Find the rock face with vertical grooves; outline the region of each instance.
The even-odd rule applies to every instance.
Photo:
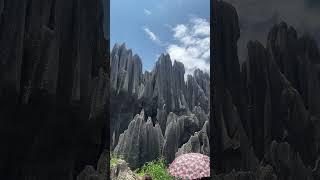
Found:
[[[181,62],[174,61],[173,66],[170,56],[167,54],[161,54],[152,72],[150,80],[146,82],[144,90],[142,97],[147,104],[156,106],[148,112],[152,117],[156,116],[157,108],[161,108],[164,106],[167,113],[170,112],[180,112],[178,111],[184,112],[188,110],[188,105],[185,98],[186,86],[184,80],[184,75],[185,71],[184,66]],[[152,101],[155,101],[156,104],[152,104]]]
[[[184,78],[185,74],[185,69],[183,63],[176,61],[172,61],[168,54],[161,54],[151,72],[146,71],[142,73],[142,64],[138,55],[132,55],[132,51],[126,48],[125,44],[115,44],[111,54],[111,112],[111,134],[110,134],[113,150],[118,143],[120,135],[127,129],[134,116],[144,109],[145,119],[151,118],[153,124],[159,123],[161,131],[164,137],[167,127],[167,120],[171,112],[179,116],[187,116],[191,118],[196,118],[198,122],[196,131],[203,126],[204,122],[207,121],[209,112],[209,83],[210,79],[208,74],[203,72],[199,69],[195,70],[193,75],[189,75],[186,82]],[[188,136],[184,142],[176,142],[180,146],[187,141],[194,132],[188,133]]]
[[[194,133],[195,132],[199,130],[199,121],[195,115],[193,114],[187,116],[187,115],[178,116],[172,112],[168,115],[167,120],[165,135],[165,139],[163,149],[163,154],[167,161],[167,162],[171,162],[174,160],[175,156],[175,152],[177,152],[179,147],[180,147],[189,140],[189,139]]]
[[[119,141],[117,145],[114,150],[114,154],[117,156],[121,156],[129,162],[130,167],[135,168],[141,167],[144,163],[155,159],[161,155],[161,151],[163,144],[163,136],[159,124],[153,125],[150,116],[146,121],[143,109],[139,115],[138,113],[130,123],[127,130],[125,130],[123,134],[120,135]]]
[[[0,120],[1,144],[0,163],[0,179],[74,179],[79,172],[83,170],[86,164],[95,165],[100,153],[107,143],[106,132],[109,113],[109,61],[107,57],[109,48],[109,40],[105,39],[102,25],[103,19],[102,0],[97,1],[83,0],[79,1],[69,0],[30,0],[26,1],[14,0],[0,0]]]
[[[176,61],[172,61],[168,54],[161,54],[151,72],[146,71],[142,72],[142,66],[141,61],[137,55],[132,56],[132,51],[123,45],[116,44],[113,49],[111,55],[111,112],[111,140],[114,153],[118,155],[124,155],[124,159],[129,162],[129,167],[136,168],[148,161],[156,159],[157,157],[164,156],[168,163],[172,162],[178,149],[189,140],[194,133],[199,131],[209,119],[209,98],[210,92],[209,88],[210,78],[208,74],[198,69],[194,71],[194,75],[188,75],[188,79],[185,82],[185,69],[183,63]],[[208,140],[201,136],[200,142],[206,145],[201,144],[202,153],[208,153]],[[143,131],[149,132],[149,134],[144,136]],[[137,114],[143,109],[144,114]],[[133,66],[139,68],[130,68],[132,62]],[[154,138],[161,137],[159,141]]]
[[[112,113],[111,118],[110,128],[111,130],[110,134],[111,140],[111,150],[115,147],[117,142],[120,135],[128,126],[130,122],[136,114],[140,112],[140,106],[138,100],[138,98],[142,84],[142,63],[138,55],[132,55],[132,51],[129,49],[127,49],[125,44],[120,45],[116,43],[111,53],[111,73],[110,77],[111,81],[111,90],[110,109]]]
[[[111,53],[111,82],[112,82],[111,86],[115,91],[118,95],[119,94],[121,90],[131,95],[132,94],[138,95],[141,83],[142,77],[142,63],[139,56],[137,55],[132,55],[132,51],[127,49],[125,44],[120,45],[116,43]]]
[[[209,133],[209,121],[206,121],[203,126],[203,127],[199,132],[195,132],[194,135],[191,136],[187,143],[183,144],[178,150],[175,155],[175,157],[177,157],[183,154],[188,153],[194,152],[204,154],[210,156],[209,136],[208,131]]]
[[[207,114],[209,111],[210,104],[209,100],[210,90],[210,78],[208,74],[207,73],[203,73],[200,69],[196,69],[193,76],[189,75],[188,75],[186,84],[187,88],[186,96],[188,104],[189,104],[189,108],[192,109],[196,106],[201,106]]]
[[[230,4],[223,2],[218,2],[217,28],[221,28],[215,34],[216,59],[213,64],[213,79],[215,80],[213,105],[214,109],[213,134],[213,154],[219,167],[215,167],[215,173],[220,174],[217,179],[237,178],[252,179],[265,179],[268,171],[268,179],[318,179],[317,170],[317,160],[319,156],[319,110],[320,106],[319,91],[320,56],[316,42],[310,36],[304,35],[299,38],[294,28],[283,22],[274,26],[269,32],[266,48],[259,41],[251,41],[247,44],[248,54],[247,59],[240,68],[237,56],[237,41],[239,37],[238,13]]]

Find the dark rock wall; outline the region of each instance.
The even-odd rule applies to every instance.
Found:
[[[107,143],[106,135],[109,110],[108,106],[109,88],[109,62],[108,58],[109,40],[105,39],[103,33],[101,0],[28,0],[24,1],[12,0],[0,0],[0,7],[0,120],[1,143],[0,168],[0,179],[74,179],[87,163],[95,165],[103,148]]]
[[[228,3],[215,1],[217,10],[213,19],[216,23],[214,34],[214,46],[216,55],[213,64],[214,92],[212,130],[213,147],[212,151],[215,163],[214,173],[221,174],[220,179],[242,178],[247,179],[318,179],[318,167],[316,161],[320,156],[318,135],[319,129],[319,82],[320,62],[319,50],[315,41],[310,36],[306,35],[299,37],[294,29],[283,22],[274,26],[269,32],[266,48],[259,41],[252,41],[247,44],[248,54],[247,60],[240,67],[237,56],[237,42],[239,35],[238,15],[234,7]]]

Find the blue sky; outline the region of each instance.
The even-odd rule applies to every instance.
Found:
[[[126,43],[127,48],[133,49],[131,50],[140,56],[143,62],[143,70],[152,70],[158,56],[162,53],[169,53],[172,59],[176,59],[184,63],[188,72],[192,72],[195,67],[208,71],[209,56],[209,28],[210,6],[209,7],[210,0],[110,0],[110,26],[111,48],[117,43]]]

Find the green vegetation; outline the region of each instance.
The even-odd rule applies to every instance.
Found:
[[[147,175],[151,176],[153,180],[172,180],[174,179],[169,173],[167,170],[166,164],[164,158],[160,158],[153,161],[145,163],[142,167],[134,171],[134,173],[141,177],[145,175]],[[111,168],[115,166],[119,161],[120,160],[124,159],[124,158],[120,156],[121,157],[116,156],[111,153],[110,156],[110,166]]]
[[[163,158],[159,158],[159,159],[149,162],[148,162],[140,168],[135,171],[139,176],[142,176],[147,175],[151,176],[153,180],[172,180],[174,179],[169,173],[167,170],[166,164]]]
[[[120,159],[124,159],[121,157],[117,157],[111,153],[110,156],[110,167],[112,167],[116,165]]]

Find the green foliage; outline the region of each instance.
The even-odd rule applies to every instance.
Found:
[[[110,156],[110,167],[112,167],[116,165],[120,159],[123,159],[123,157],[118,157],[111,153]]]
[[[163,158],[159,158],[159,159],[149,162],[148,162],[139,169],[138,168],[135,172],[140,176],[148,175],[152,177],[153,180],[172,180],[174,179],[169,173],[167,170],[166,164]]]

